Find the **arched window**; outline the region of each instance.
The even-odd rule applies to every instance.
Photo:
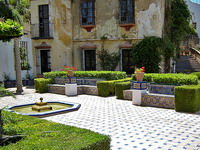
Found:
[[[134,17],[134,6],[135,8],[134,4],[134,0],[120,0],[120,24],[133,24],[135,22]]]
[[[95,0],[81,0],[81,25],[95,25]]]

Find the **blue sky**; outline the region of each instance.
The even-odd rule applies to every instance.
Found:
[[[200,4],[200,0],[189,0],[192,2]]]

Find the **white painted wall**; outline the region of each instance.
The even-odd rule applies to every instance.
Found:
[[[14,52],[13,47],[14,49],[14,43],[12,39],[11,42],[4,42],[0,41],[0,81],[3,81],[4,79],[3,74],[9,75],[11,80],[15,80],[16,78],[14,66],[15,65],[14,60]],[[21,39],[21,40],[26,41],[28,41],[28,55],[29,63],[31,67],[31,70],[29,70],[29,74],[33,75],[33,62],[32,47],[32,43],[30,38],[23,36]],[[22,78],[25,78],[26,72],[27,71],[22,71]]]
[[[186,0],[190,11],[191,11],[192,17],[192,21],[197,23],[197,30],[198,36],[200,39],[200,4],[197,4],[190,1],[192,0]]]

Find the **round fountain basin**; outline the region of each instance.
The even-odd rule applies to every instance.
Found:
[[[41,110],[40,112],[33,110],[32,111],[32,106],[36,104],[35,103],[20,105],[13,106],[8,108],[8,111],[17,113],[18,114],[26,115],[30,116],[39,117],[45,117],[54,115],[58,114],[65,113],[78,110],[79,109],[81,105],[80,104],[65,102],[47,102],[52,108],[52,110]]]

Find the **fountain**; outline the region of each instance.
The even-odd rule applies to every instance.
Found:
[[[17,113],[18,114],[26,115],[30,116],[39,117],[45,117],[54,115],[68,112],[75,111],[79,109],[81,105],[79,104],[68,102],[43,102],[43,98],[40,98],[40,102],[33,103],[29,104],[22,105],[18,105],[10,107],[7,108],[8,111]]]
[[[32,106],[32,110],[35,110],[39,112],[42,110],[52,110],[52,107],[51,106],[46,103],[48,102],[43,102],[43,98],[40,98],[40,101],[42,102],[36,102],[35,105]]]

